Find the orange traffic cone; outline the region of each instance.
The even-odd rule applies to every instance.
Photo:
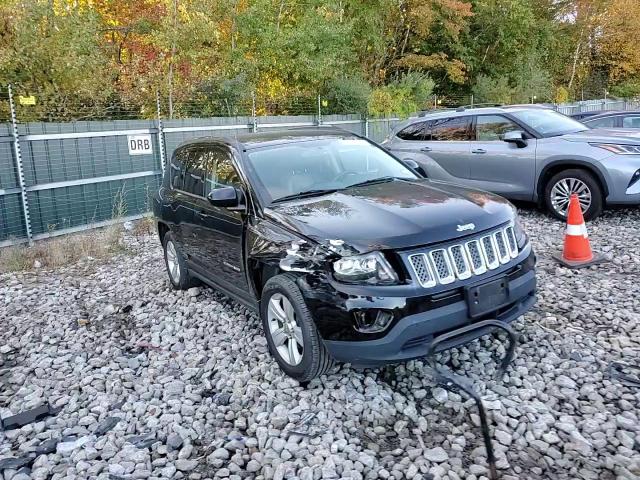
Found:
[[[578,268],[587,266],[602,262],[604,258],[602,255],[592,252],[589,241],[586,227],[577,194],[571,194],[567,217],[567,227],[565,232],[564,247],[561,255],[559,254],[553,255],[557,260],[564,265],[571,268]]]

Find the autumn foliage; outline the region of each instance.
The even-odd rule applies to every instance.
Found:
[[[260,102],[265,113],[287,113],[283,99],[324,97],[328,111],[367,110],[382,114],[390,109],[424,108],[432,92],[444,97],[475,94],[478,101],[576,99],[617,93],[631,95],[640,93],[640,51],[636,37],[640,28],[640,2],[636,0],[100,0],[6,0],[0,4],[0,86],[11,82],[22,92],[36,95],[46,110],[61,113],[79,108],[132,110],[144,115],[154,110],[157,91],[166,107],[177,115],[196,103],[211,113],[242,114],[254,97]]]

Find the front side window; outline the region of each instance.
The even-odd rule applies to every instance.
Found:
[[[207,174],[205,184],[205,196],[207,196],[212,190],[229,186],[238,186],[240,183],[240,178],[233,163],[231,152],[222,147],[212,147],[206,150],[206,157],[205,164]]]
[[[204,192],[204,183],[205,169],[203,165],[204,155],[206,150],[202,148],[195,148],[190,150],[185,163],[184,184],[182,190],[188,193],[199,196],[203,196]]]
[[[521,130],[519,126],[505,117],[500,115],[482,115],[477,117],[476,124],[476,141],[501,141],[507,132]]]
[[[640,128],[640,116],[628,116],[623,118],[623,125],[622,123],[623,128]]]
[[[606,118],[601,118],[587,121],[583,122],[587,125],[592,128],[610,128],[615,127],[615,117],[604,117]]]
[[[357,138],[332,138],[293,142],[280,145],[258,148],[248,153],[248,166],[264,194],[268,203],[283,197],[313,190],[324,191],[345,189],[357,183],[393,178],[414,179],[418,178],[416,174],[382,149],[373,145],[365,140]]]
[[[431,120],[430,132],[427,139],[433,141],[466,141],[471,140],[471,117],[467,116],[463,116],[459,117],[455,117]]]

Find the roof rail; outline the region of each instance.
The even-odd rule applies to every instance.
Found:
[[[432,108],[434,109],[423,110],[419,112],[417,116],[419,117],[423,117],[430,114],[435,113],[455,110],[455,108]]]
[[[471,105],[466,105],[459,107],[464,109],[471,108],[477,108],[498,107],[502,107],[505,105],[502,103],[493,103],[487,102],[485,103],[475,103]]]

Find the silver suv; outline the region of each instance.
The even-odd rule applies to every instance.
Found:
[[[451,110],[421,114],[398,125],[382,145],[401,159],[416,161],[429,178],[461,184],[497,193],[511,199],[537,202],[545,205],[558,218],[565,219],[571,193],[577,193],[586,219],[592,219],[600,214],[605,204],[640,204],[640,132],[621,129],[592,129],[566,116],[549,109],[525,107],[500,107]]]

